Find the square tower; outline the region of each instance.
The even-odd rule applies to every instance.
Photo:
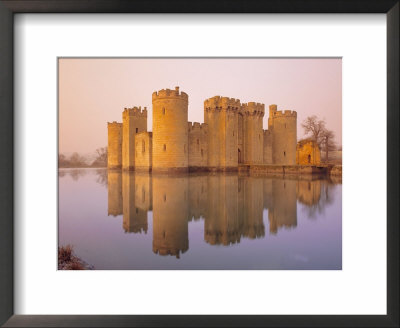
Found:
[[[135,164],[135,138],[136,134],[147,131],[147,110],[145,106],[142,111],[141,107],[135,107],[131,108],[125,108],[123,112],[123,124],[122,131],[123,129],[122,146],[122,168],[126,170],[134,170]]]

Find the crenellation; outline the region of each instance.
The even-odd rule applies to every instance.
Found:
[[[188,95],[175,86],[175,89],[163,89],[152,93],[153,115],[153,132],[147,132],[147,108],[138,106],[123,108],[123,124],[115,122],[108,123],[109,135],[109,155],[110,161],[115,161],[109,167],[118,168],[118,157],[122,163],[122,168],[131,170],[136,169],[150,171],[194,171],[198,169],[213,171],[217,170],[228,171],[238,170],[238,165],[242,164],[253,165],[272,164],[283,165],[296,165],[297,125],[297,112],[292,110],[278,110],[276,103],[269,105],[268,129],[263,130],[263,118],[265,114],[265,104],[258,102],[241,103],[240,99],[217,95],[204,101],[204,123],[196,122],[188,122]]]
[[[181,92],[179,91],[179,87],[175,87],[175,89],[174,90],[168,89],[164,89],[157,91],[153,92],[152,97],[152,99],[153,101],[158,99],[169,98],[176,98],[180,99],[184,101],[188,101],[188,96],[185,92]]]

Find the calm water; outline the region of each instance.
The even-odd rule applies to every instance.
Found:
[[[313,269],[342,269],[342,185],[330,180],[308,178],[304,180],[219,174],[163,176],[133,173],[109,172],[104,169],[59,169],[59,245],[72,244],[77,255],[96,269]]]

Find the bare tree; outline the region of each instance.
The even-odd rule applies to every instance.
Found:
[[[329,151],[332,151],[336,149],[336,144],[334,140],[335,136],[334,132],[330,130],[325,129],[322,133],[321,142],[322,148],[325,152],[326,156],[325,155],[325,160],[328,161],[329,159]]]
[[[97,149],[96,150],[97,156],[96,158],[91,165],[93,167],[103,167],[107,166],[107,164],[108,152],[107,147],[102,147]]]
[[[87,167],[86,160],[83,156],[80,155],[76,152],[74,152],[71,156],[69,160],[70,164],[70,167]]]
[[[322,135],[326,128],[326,124],[325,120],[319,120],[317,116],[313,115],[306,118],[301,125],[303,128],[306,135],[310,135],[310,133],[312,138],[321,148],[322,136]]]

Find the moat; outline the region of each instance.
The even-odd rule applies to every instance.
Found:
[[[115,171],[103,169],[59,169],[59,203],[58,234],[59,246],[70,244],[78,256],[98,270],[175,269],[223,269],[312,270],[340,270],[342,266],[342,184],[338,179],[310,175],[294,177],[251,175],[232,173],[162,175]]]

